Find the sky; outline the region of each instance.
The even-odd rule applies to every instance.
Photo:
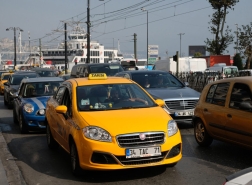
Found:
[[[211,6],[208,0],[102,0],[90,0],[91,40],[95,40],[102,44],[107,48],[120,48],[121,53],[127,56],[134,53],[134,48],[133,35],[137,33],[137,52],[138,58],[146,58],[147,44],[147,29],[148,31],[148,45],[158,45],[161,59],[175,55],[177,51],[181,52],[181,56],[188,56],[189,50],[189,46],[201,45],[205,45],[206,38],[212,39],[213,37],[208,28],[211,17],[214,11]],[[86,29],[87,13],[87,4],[88,0],[0,0],[0,40],[4,38],[14,39],[13,31],[6,31],[6,28],[13,27],[20,27],[23,31],[21,35],[22,42],[28,42],[30,37],[31,45],[39,46],[39,39],[41,38],[42,45],[46,45],[55,46],[64,40],[64,22],[67,22],[67,29],[71,30],[74,22],[77,22]],[[226,24],[232,29],[232,33],[235,37],[235,32],[238,26],[251,24],[251,14],[252,0],[241,0],[234,6],[234,10],[229,9],[229,13],[226,19]],[[224,54],[235,55],[234,43],[229,46]],[[141,10],[142,8],[147,11]]]

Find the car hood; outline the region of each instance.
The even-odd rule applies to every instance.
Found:
[[[40,96],[42,97],[38,97],[26,98],[24,100],[24,104],[27,103],[29,103],[33,105],[34,106],[34,110],[41,109],[45,109],[47,100],[51,97],[49,96]]]
[[[167,131],[167,125],[168,121],[172,119],[169,114],[168,114],[160,107],[153,107],[149,108],[128,109],[118,110],[97,111],[87,112],[81,112],[80,114],[83,119],[91,126],[97,126],[102,128],[109,132],[111,136],[115,136],[121,134],[133,133],[138,132],[148,132],[163,131]]]
[[[149,92],[148,93],[152,95],[154,99],[161,99],[165,100],[170,99],[189,99],[187,98],[194,99],[198,99],[200,95],[200,93],[188,87],[179,88],[175,87],[171,87],[173,88],[164,88],[154,89],[156,88],[145,89]]]

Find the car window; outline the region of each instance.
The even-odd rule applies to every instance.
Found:
[[[229,107],[235,109],[242,109],[244,108],[240,107],[241,103],[245,102],[249,103],[250,106],[252,106],[252,98],[251,91],[248,85],[240,83],[235,83],[232,90],[230,101]],[[248,108],[247,110],[249,110]]]
[[[2,78],[2,80],[8,80],[9,76],[10,77],[9,73],[8,75],[4,75]]]
[[[184,87],[184,85],[175,77],[169,73],[158,73],[160,72],[154,73],[147,73],[149,72],[144,73],[140,72],[142,73],[132,73],[132,79],[144,88],[160,88],[179,87]]]
[[[63,98],[63,97],[66,87],[60,87],[55,95],[54,99],[55,97],[55,99],[59,104],[60,106]]]
[[[24,92],[23,96],[28,98],[32,97],[46,96],[50,96],[54,95],[58,88],[61,84],[63,82],[54,81],[51,81],[47,82],[35,82],[27,83]]]
[[[12,75],[12,77],[10,81],[10,84],[13,85],[19,85],[21,83],[22,79],[27,78],[33,78],[37,77],[37,74],[33,73],[35,74],[25,74],[21,76],[22,75]]]
[[[70,95],[69,91],[66,87],[63,95],[62,102],[61,104],[66,106],[67,108],[67,112],[66,113],[67,117],[71,117],[72,115],[72,111],[71,111],[72,109],[71,105],[72,107],[70,96]]]
[[[81,86],[77,87],[77,101],[78,109],[82,111],[104,110],[115,109],[133,108],[146,107],[156,106],[155,102],[136,84],[108,84],[104,85],[99,85]]]
[[[228,89],[230,85],[229,83],[218,83],[220,84],[215,84],[210,87],[208,93],[206,97],[206,102],[217,105],[224,106],[225,106],[226,98],[228,90]]]

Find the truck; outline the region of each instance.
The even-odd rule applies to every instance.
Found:
[[[178,68],[178,72],[201,72],[205,71],[207,67],[206,60],[202,58],[194,58],[186,57],[182,57],[180,58],[179,59]],[[177,62],[172,60],[174,59],[172,58],[169,59],[171,60],[162,60],[156,61],[155,66],[154,64],[153,70],[159,70],[171,72],[177,72]]]

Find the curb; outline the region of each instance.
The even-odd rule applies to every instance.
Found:
[[[27,185],[15,161],[17,159],[15,158],[14,158],[10,152],[7,144],[2,134],[1,125],[0,126],[0,168],[0,185]]]

